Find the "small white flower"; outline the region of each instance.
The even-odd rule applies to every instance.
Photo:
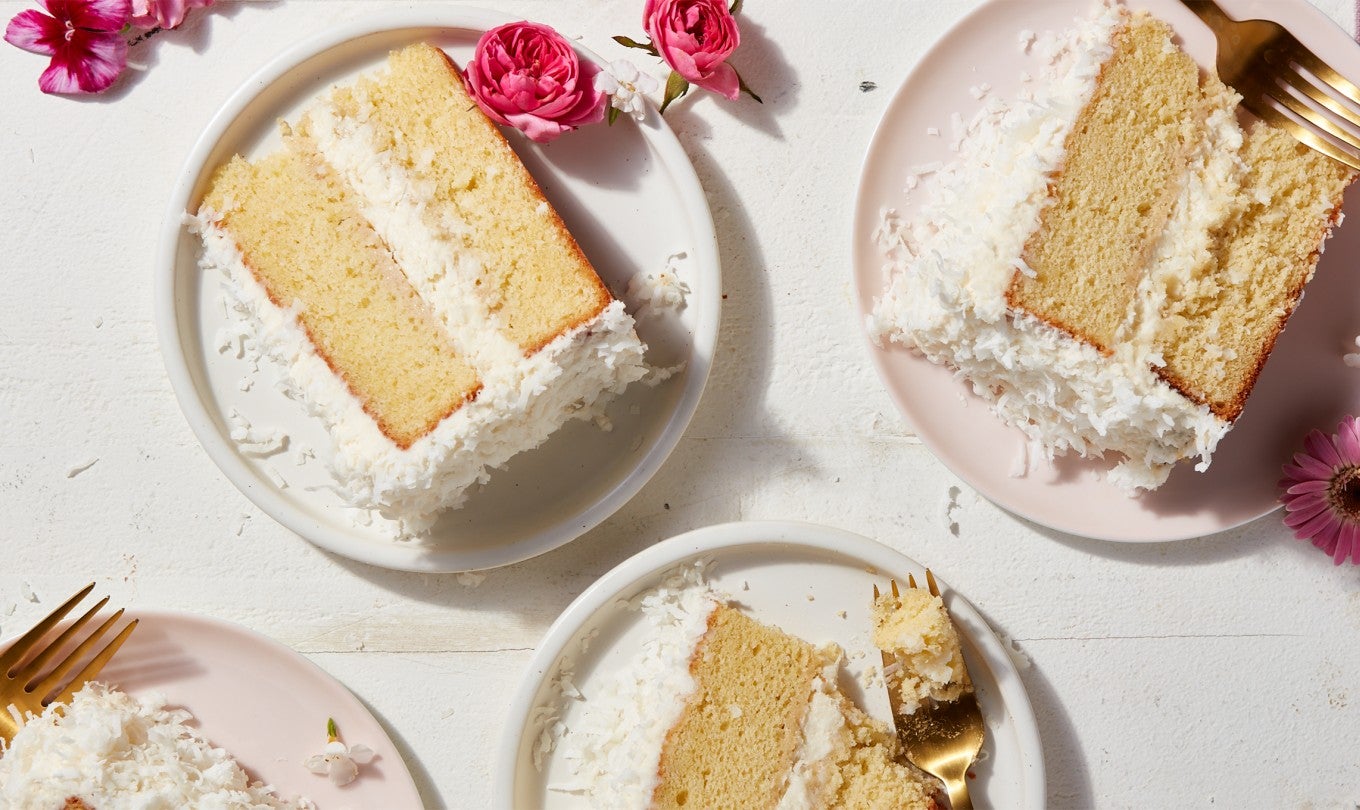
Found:
[[[367,764],[374,758],[375,752],[367,746],[360,744],[349,747],[339,740],[335,730],[334,720],[328,721],[328,741],[322,753],[308,758],[303,764],[311,773],[327,776],[335,786],[345,786],[357,777],[359,765]]]
[[[595,76],[594,83],[597,90],[610,96],[610,105],[638,121],[642,120],[646,113],[644,101],[647,94],[655,91],[659,85],[656,79],[649,74],[643,73],[629,60],[616,60],[611,62]]]
[[[1351,352],[1353,353],[1348,353],[1343,356],[1343,362],[1349,367],[1356,368],[1360,368],[1360,352]],[[1356,336],[1355,341],[1357,347],[1360,347],[1360,336]]]

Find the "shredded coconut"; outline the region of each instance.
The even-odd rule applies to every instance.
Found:
[[[1112,52],[1111,33],[1127,12],[1104,4],[1071,31],[1037,36],[1031,49],[1041,75],[1040,88],[1029,100],[990,100],[967,127],[957,125],[959,159],[928,177],[929,200],[911,219],[885,209],[875,236],[884,256],[888,284],[868,320],[869,332],[880,341],[895,341],[955,370],[1003,420],[1025,432],[1045,460],[1068,451],[1095,457],[1110,449],[1127,456],[1108,476],[1111,481],[1130,490],[1159,486],[1178,459],[1199,456],[1203,467],[1229,425],[1162,382],[1141,358],[1110,358],[1028,314],[1009,312],[1004,292],[1015,272],[1033,273],[1019,258],[1047,200],[1049,180],[1062,164],[1066,134],[1093,91],[1100,68]]]
[[[19,808],[60,808],[72,796],[99,810],[196,807],[241,810],[298,809],[315,807],[305,799],[283,799],[268,786],[251,780],[227,751],[213,746],[186,723],[192,719],[188,711],[167,709],[163,697],[141,700],[96,682],[78,691],[69,704],[53,704],[39,716],[28,719],[0,758],[0,806]]]
[[[561,708],[547,707],[539,719],[544,725],[534,752],[537,761],[540,747],[550,751],[560,738],[562,758],[570,764],[571,779],[548,785],[551,790],[579,794],[589,798],[592,807],[614,810],[646,806],[656,784],[658,760],[665,734],[682,712],[687,696],[697,687],[688,669],[693,648],[706,630],[709,615],[724,599],[705,581],[706,560],[674,570],[657,587],[628,602],[630,607],[640,611],[648,639],[639,655],[591,693],[584,694],[583,710],[569,728],[556,729]]]

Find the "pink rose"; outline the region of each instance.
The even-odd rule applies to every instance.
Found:
[[[464,77],[468,90],[481,109],[495,122],[519,128],[533,141],[544,143],[580,126],[602,120],[605,111],[600,91],[595,88],[593,78],[600,70],[594,63],[581,61],[570,44],[549,26],[524,21],[506,24],[487,31],[479,40],[472,60],[465,68]]]
[[[733,100],[737,100],[740,90],[740,82],[737,72],[725,62],[741,42],[737,22],[723,0],[647,0],[644,10],[644,27],[661,56],[672,69],[690,83]]]
[[[154,28],[173,29],[181,24],[190,9],[210,6],[215,0],[132,0],[132,17],[130,21],[133,26],[141,28]]]

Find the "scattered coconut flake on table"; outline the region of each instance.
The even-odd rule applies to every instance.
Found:
[[[481,584],[486,578],[486,574],[479,572],[469,572],[458,573],[455,580],[461,585],[471,588],[475,588]]]
[[[99,461],[99,457],[92,457],[84,461],[69,468],[66,473],[66,478],[71,479],[90,469]]]

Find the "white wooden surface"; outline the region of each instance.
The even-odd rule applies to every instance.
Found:
[[[1042,723],[1051,807],[1353,807],[1360,798],[1360,590],[1356,573],[1291,540],[1275,515],[1219,536],[1173,544],[1122,547],[1056,534],[1007,514],[959,487],[951,531],[943,515],[957,481],[914,439],[885,396],[869,364],[849,292],[848,225],[859,162],[889,95],[927,44],[975,3],[970,0],[747,0],[737,64],[766,104],[690,98],[668,113],[704,183],[722,244],[726,301],[717,369],[691,430],[662,472],[612,520],[556,553],[491,573],[474,589],[456,577],[385,572],[324,554],[273,523],[234,489],[201,452],[179,412],[163,371],[152,320],[152,265],[162,205],[189,147],[221,101],[249,74],[285,47],[337,21],[411,4],[377,0],[294,0],[220,5],[132,53],[148,70],[101,99],[76,101],[41,96],[35,82],[45,60],[0,45],[0,249],[6,289],[0,307],[0,636],[18,632],[84,581],[96,577],[119,604],[198,611],[242,623],[301,650],[363,698],[401,741],[429,807],[483,808],[511,691],[545,627],[593,579],[641,548],[694,526],[751,518],[803,519],[864,532],[932,566],[971,599],[1032,663],[1024,678]],[[641,0],[480,0],[551,24],[609,56],[623,55],[608,35],[640,35]],[[1350,30],[1349,0],[1317,0]],[[0,0],[3,20],[33,3]]]

